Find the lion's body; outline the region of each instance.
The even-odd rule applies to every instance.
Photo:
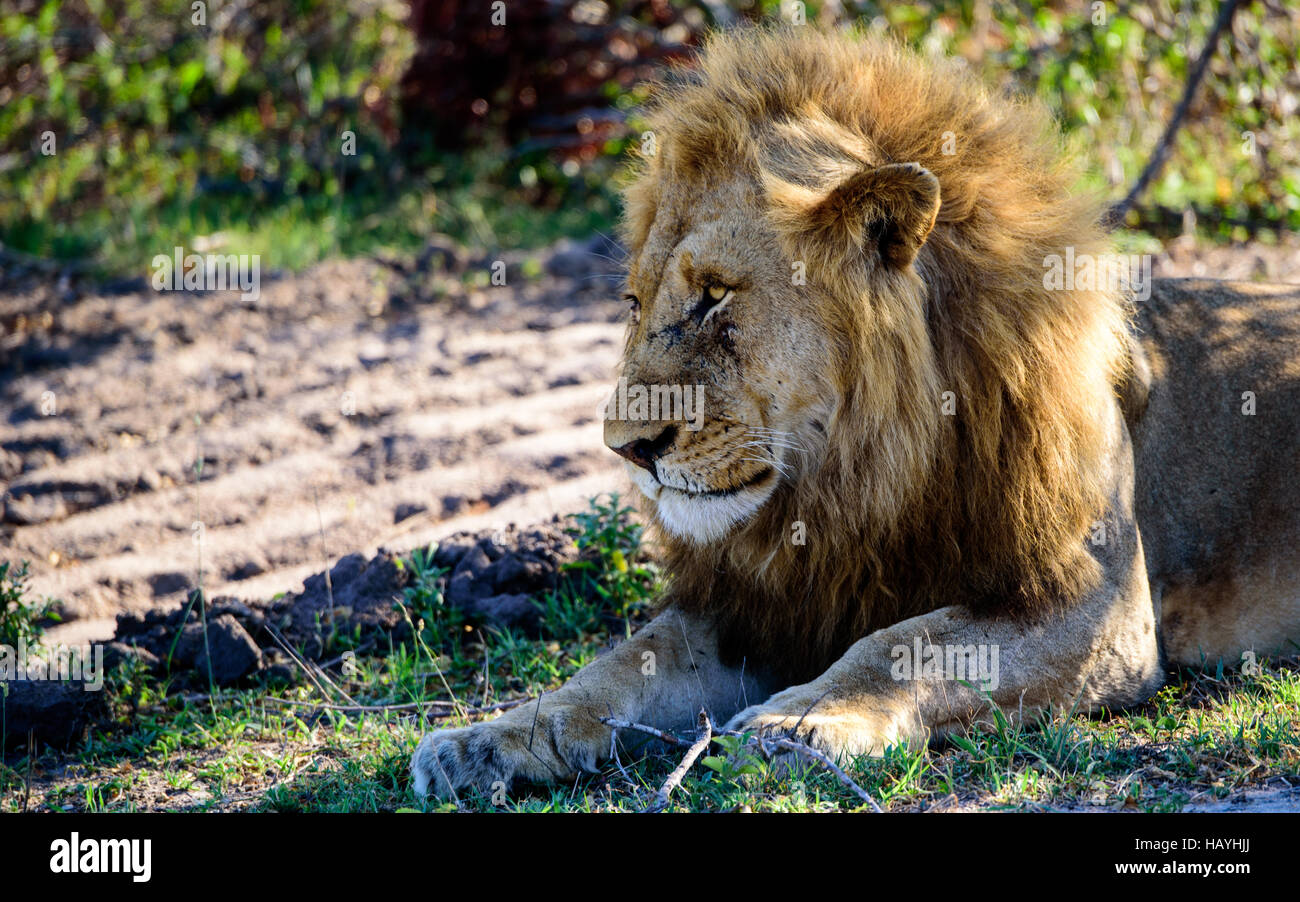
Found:
[[[629,384],[705,386],[705,423],[689,432],[673,417],[605,422],[606,443],[625,458],[663,547],[671,580],[664,613],[635,637],[588,667],[530,714],[522,709],[491,723],[429,735],[413,761],[420,788],[560,777],[608,755],[607,715],[669,727],[690,724],[701,703],[739,729],[792,728],[834,754],[876,752],[888,743],[941,735],[987,715],[989,700],[1026,717],[1053,704],[1118,707],[1145,699],[1163,680],[1162,649],[1176,662],[1274,652],[1300,637],[1300,569],[1290,551],[1300,539],[1300,291],[1162,282],[1136,314],[1116,284],[1052,284],[1044,276],[1049,259],[1099,259],[1110,251],[1096,200],[1076,193],[1079,170],[1063,157],[1049,118],[1037,106],[995,99],[953,64],[922,59],[888,44],[804,31],[745,31],[714,37],[695,72],[662,89],[649,118],[656,145],[627,192],[628,289],[637,300],[622,371]],[[995,649],[1000,669],[982,693],[944,673],[899,671],[899,657],[920,646]]]
[[[1138,307],[1135,325],[1142,352],[1133,432],[1137,481],[1135,499],[1154,602],[1161,622],[1162,646],[1171,664],[1240,663],[1242,654],[1294,653],[1300,638],[1300,421],[1300,287],[1226,283],[1200,280],[1157,281],[1151,299]]]

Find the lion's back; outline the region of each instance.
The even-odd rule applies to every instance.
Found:
[[[1175,662],[1194,664],[1221,656],[1230,662],[1248,648],[1268,653],[1279,636],[1300,641],[1300,429],[1300,286],[1183,279],[1156,281],[1150,299],[1138,304],[1136,320],[1140,357],[1139,413],[1132,415],[1136,473],[1135,502],[1154,596],[1160,606],[1166,651]]]

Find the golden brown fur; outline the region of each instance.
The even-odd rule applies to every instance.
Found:
[[[647,161],[627,195],[626,236],[630,249],[645,247],[656,216],[705,183],[743,177],[762,187],[783,246],[826,289],[816,313],[835,337],[835,389],[844,399],[819,450],[825,465],[777,495],[750,525],[725,541],[705,546],[666,536],[674,598],[720,617],[725,646],[786,664],[784,676],[805,679],[869,630],[945,603],[1034,615],[1079,593],[1097,574],[1081,542],[1103,505],[1102,428],[1094,412],[1109,401],[1126,359],[1124,302],[1117,292],[1050,291],[1043,286],[1043,258],[1072,245],[1079,254],[1109,250],[1094,200],[1073,193],[1080,171],[1061,157],[1049,117],[1039,106],[995,101],[980,84],[950,61],[928,64],[880,39],[853,43],[830,35],[778,31],[722,34],[708,43],[698,74],[660,92],[649,124],[663,151]],[[876,265],[857,250],[865,235],[838,242],[834,222],[809,224],[807,217],[824,190],[858,168],[900,161],[918,162],[937,178],[943,205],[910,273]],[[939,399],[947,390],[974,416],[944,416]],[[817,540],[791,545],[789,523],[810,523]],[[955,153],[944,155],[945,132]]]
[[[926,741],[988,718],[995,704],[1009,718],[1032,718],[1051,708],[1114,709],[1146,699],[1164,680],[1162,661],[1236,663],[1244,652],[1272,653],[1300,640],[1300,483],[1300,288],[1157,282],[1130,332],[1129,311],[1118,290],[1047,290],[1043,272],[1052,255],[1100,255],[1109,250],[1094,201],[1075,193],[1079,170],[1058,154],[1059,140],[1039,107],[992,97],[953,63],[923,59],[883,42],[804,30],[727,33],[709,40],[699,67],[662,89],[650,114],[651,148],[627,190],[628,291],[634,303],[621,374],[628,384],[699,388],[705,415],[686,426],[674,412],[607,412],[605,442],[624,458],[665,550],[671,585],[660,616],[554,691],[493,721],[428,734],[412,758],[417,791],[449,794],[516,780],[569,780],[611,753],[610,716],[666,729],[691,728],[701,705],[735,731],[790,730],[834,757],[877,752],[894,743]],[[954,672],[897,667],[924,644],[951,653],[982,647],[999,661],[978,690]]]

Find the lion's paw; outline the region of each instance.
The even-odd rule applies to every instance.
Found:
[[[822,751],[831,752],[819,739],[811,713],[805,716],[803,711],[794,712],[764,705],[753,705],[734,716],[726,725],[726,729],[749,733],[759,737],[770,738],[788,737],[797,739]]]
[[[520,708],[497,720],[464,727],[439,730],[425,735],[416,748],[411,765],[415,791],[422,797],[431,794],[442,799],[453,798],[461,791],[475,789],[488,793],[511,785],[514,781],[549,782],[567,779],[580,771],[595,771],[603,743],[607,751],[609,732],[595,717],[584,716],[585,712],[569,706],[552,706],[533,714],[533,705]]]
[[[750,733],[761,738],[789,738],[823,753],[832,760],[864,754],[880,754],[888,737],[872,717],[850,712],[819,712],[810,700],[782,700],[775,697],[767,703],[752,706],[735,715],[726,725],[726,729]],[[776,759],[788,761],[789,750],[777,752]]]

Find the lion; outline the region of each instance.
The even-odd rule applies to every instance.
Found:
[[[621,373],[629,384],[702,386],[703,421],[689,429],[671,412],[604,422],[605,443],[624,459],[670,578],[656,618],[552,692],[495,720],[426,734],[412,758],[415,790],[447,797],[474,787],[571,779],[611,755],[610,717],[669,730],[691,728],[701,707],[730,730],[789,733],[835,758],[878,754],[891,745],[931,742],[989,720],[995,710],[1028,723],[1055,709],[1118,710],[1150,698],[1174,666],[1229,665],[1296,647],[1300,622],[1300,287],[1158,280],[1139,303],[1131,287],[1093,276],[1052,281],[1047,261],[1104,259],[1112,251],[1097,198],[1078,190],[1081,169],[1040,104],[993,95],[956,62],[927,58],[884,39],[804,29],[720,32],[707,41],[696,66],[659,84],[647,113],[651,140],[624,192],[629,326]]]

